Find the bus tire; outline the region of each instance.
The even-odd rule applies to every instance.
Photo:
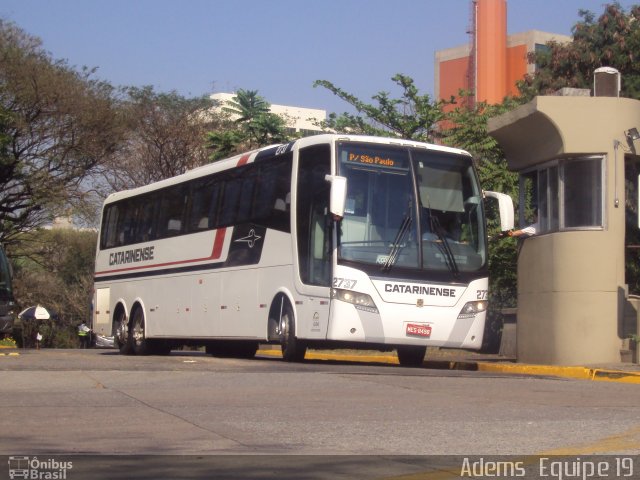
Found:
[[[426,351],[426,346],[397,346],[397,354],[399,362],[401,366],[412,367],[418,367],[423,364]]]
[[[113,323],[113,329],[115,346],[119,349],[120,353],[124,355],[129,355],[133,354],[133,346],[130,334],[130,325],[124,310],[120,305],[116,312]]]
[[[283,360],[290,362],[300,362],[304,360],[307,347],[305,342],[301,341],[296,337],[295,326],[295,319],[292,308],[289,303],[285,301],[283,307],[282,314],[280,320],[280,340]]]
[[[151,347],[145,336],[145,328],[144,313],[141,307],[137,306],[134,310],[132,316],[130,333],[133,350],[136,355],[147,355],[151,353]]]

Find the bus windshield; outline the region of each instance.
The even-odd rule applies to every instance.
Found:
[[[0,248],[0,301],[7,301],[13,299],[11,284],[11,274],[9,266],[8,260],[2,248]]]
[[[340,225],[339,244],[339,260],[376,265],[383,271],[395,268],[408,268],[422,270],[461,272],[475,272],[486,267],[486,243],[480,190],[470,157],[436,150],[382,146],[358,143],[344,142],[338,145],[339,174],[347,178],[347,199],[344,217]]]

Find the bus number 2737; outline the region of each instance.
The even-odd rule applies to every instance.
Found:
[[[333,287],[336,288],[351,289],[355,288],[356,282],[357,284],[357,280],[347,279],[335,277],[333,279]]]

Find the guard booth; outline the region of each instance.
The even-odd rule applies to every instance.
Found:
[[[638,197],[640,101],[615,96],[591,97],[589,90],[564,89],[565,95],[536,97],[533,101],[490,121],[489,132],[503,148],[510,169],[520,173],[519,217],[521,227],[533,223],[537,212],[538,234],[520,241],[518,260],[517,357],[519,362],[556,365],[586,365],[629,361],[639,331],[637,317],[640,289],[640,236],[638,232]]]

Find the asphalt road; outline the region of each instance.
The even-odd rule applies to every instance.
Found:
[[[228,474],[210,478],[326,478],[317,462],[343,473],[332,478],[393,478],[413,472],[423,472],[449,458],[421,456],[449,455],[628,455],[640,453],[639,385],[460,371],[404,368],[385,364],[314,361],[293,365],[270,357],[247,360],[213,358],[198,352],[173,352],[169,357],[126,357],[109,350],[43,350],[0,356],[0,404],[2,408],[0,455],[34,457],[83,455],[110,475],[90,478],[204,478],[187,476],[199,464],[205,472],[213,461]],[[277,465],[293,468],[293,476],[287,477]],[[154,472],[154,476],[134,476],[133,472]],[[165,477],[158,476],[158,472],[175,472]],[[145,464],[154,468],[133,468]],[[0,479],[5,472],[0,464]]]

